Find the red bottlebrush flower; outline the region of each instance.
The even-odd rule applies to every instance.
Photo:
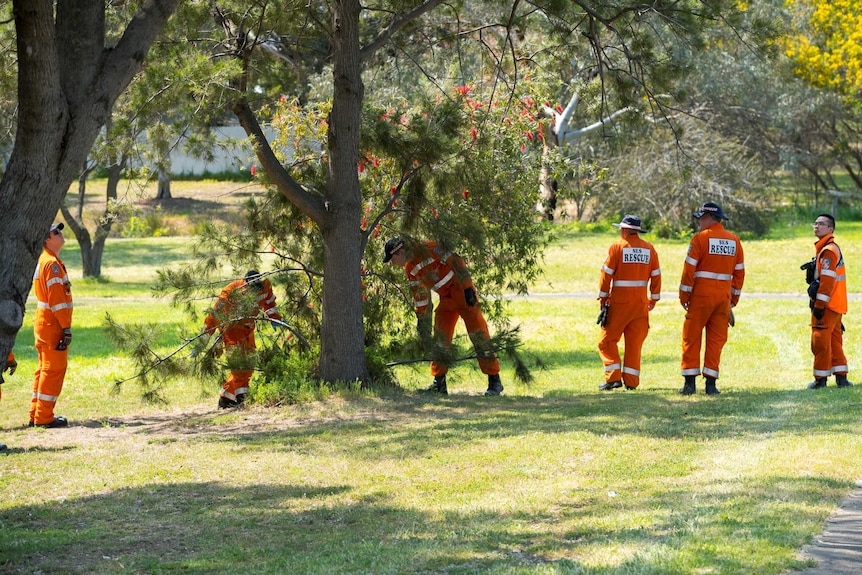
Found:
[[[525,134],[528,140],[532,141],[534,138],[533,133],[531,132],[526,132]]]
[[[563,107],[559,104],[558,103],[555,107],[555,110],[558,112],[556,113],[562,114],[563,112]]]
[[[395,185],[391,186],[390,191],[391,196],[393,196],[396,194],[397,188]]]
[[[367,219],[363,219],[361,223],[361,228],[364,230],[366,228],[367,224]]]
[[[471,137],[473,141],[477,140],[477,129],[474,127],[472,127],[471,130]]]
[[[434,207],[431,207],[430,210],[431,213],[434,218],[437,219],[439,218],[439,215],[437,211]]]
[[[523,102],[524,104],[529,107],[533,107],[535,105],[535,101],[529,96],[525,98],[524,97]]]
[[[286,102],[287,100],[287,96],[285,95],[283,95],[279,97],[280,102]]]
[[[537,133],[537,137],[541,140],[544,141],[544,130],[539,130]]]
[[[407,121],[407,119],[406,115],[402,115],[399,120],[402,125],[406,125]]]
[[[465,85],[466,86],[459,86],[454,88],[454,91],[462,95],[465,95],[469,93],[471,89],[470,87]]]
[[[525,144],[522,144],[520,147],[520,149],[521,153],[525,153],[527,149]]]
[[[256,175],[256,165],[254,164],[252,164],[250,170],[251,175],[254,176]]]
[[[504,117],[503,120],[507,125],[511,125],[512,123],[512,122],[511,118],[507,117]]]
[[[467,189],[464,189],[462,192],[463,197],[466,201],[468,199],[469,193]]]
[[[380,161],[379,163],[379,158],[375,157],[374,157],[373,161],[373,165],[375,168],[379,167]]]
[[[360,161],[358,164],[358,173],[363,173],[364,171],[364,161]]]
[[[548,101],[544,101],[546,102],[543,102],[543,106],[548,108],[550,107],[550,103]]]

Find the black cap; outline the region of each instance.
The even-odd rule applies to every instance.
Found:
[[[400,237],[396,237],[387,241],[384,248],[384,257],[382,261],[384,263],[388,263],[391,259],[393,254],[404,247],[404,242]]]
[[[697,219],[708,213],[711,214],[717,218],[725,220],[729,219],[723,212],[721,207],[717,204],[713,202],[707,202],[702,205],[698,211],[693,214],[693,217]]]
[[[259,291],[263,289],[263,284],[261,280],[261,275],[259,271],[251,269],[247,271],[244,277],[246,285],[250,285]]]

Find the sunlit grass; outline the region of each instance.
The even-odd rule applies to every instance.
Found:
[[[15,348],[22,366],[6,382],[0,412],[0,439],[13,449],[0,462],[0,535],[0,563],[5,573],[281,573],[598,574],[779,574],[803,566],[797,554],[862,474],[862,386],[811,392],[804,387],[811,377],[807,300],[801,297],[753,297],[754,293],[801,294],[804,286],[798,264],[809,258],[813,243],[806,229],[793,238],[745,242],[749,277],[722,360],[719,395],[680,397],[680,334],[684,313],[674,296],[686,242],[658,242],[667,294],[653,312],[638,391],[598,392],[603,372],[597,351],[597,274],[614,233],[566,236],[547,253],[549,290],[589,295],[512,300],[511,315],[524,337],[523,355],[533,363],[534,383],[516,383],[511,366],[503,362],[503,397],[482,397],[487,382],[472,360],[450,370],[448,398],[413,393],[430,382],[427,364],[397,369],[403,393],[335,395],[327,401],[289,407],[220,412],[214,408],[218,382],[179,381],[168,388],[169,407],[143,406],[131,382],[117,396],[109,393],[113,380],[132,374],[131,362],[115,351],[100,327],[106,311],[120,321],[160,324],[164,329],[157,350],[165,353],[198,326],[141,287],[158,262],[136,264],[137,255],[165,253],[164,263],[182,262],[180,244],[167,239],[125,240],[109,260],[110,282],[82,282],[67,249],[76,300],[74,338],[67,381],[57,409],[75,424],[67,430],[25,430],[35,356],[32,344],[31,305]],[[854,302],[845,322],[851,370],[862,349]],[[861,226],[840,227],[852,281]]]

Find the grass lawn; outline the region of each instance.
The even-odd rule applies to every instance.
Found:
[[[638,391],[598,392],[603,370],[596,349],[596,282],[612,233],[579,234],[564,227],[546,256],[547,274],[533,292],[546,296],[511,301],[512,319],[522,326],[526,356],[541,361],[530,386],[514,382],[509,365],[503,365],[504,396],[483,398],[486,381],[474,364],[461,364],[449,373],[449,397],[427,397],[414,391],[430,382],[427,366],[398,368],[402,391],[342,393],[309,405],[216,411],[217,382],[181,382],[169,388],[169,407],[141,405],[132,383],[111,395],[111,381],[131,374],[129,361],[115,352],[99,327],[107,310],[117,319],[166,325],[164,351],[175,344],[170,334],[193,330],[178,311],[148,297],[147,280],[162,263],[182,263],[183,238],[110,240],[104,269],[111,282],[82,282],[73,241],[64,250],[76,297],[75,336],[65,388],[56,409],[74,424],[66,430],[24,429],[34,364],[30,308],[16,345],[20,371],[7,379],[0,411],[0,439],[11,447],[0,463],[0,572],[7,574],[299,574],[652,574],[775,575],[807,565],[797,555],[862,475],[862,388],[805,390],[811,376],[807,303],[800,264],[812,256],[811,227],[802,224],[771,239],[745,242],[748,278],[723,358],[720,397],[694,396],[680,397],[679,354],[683,311],[674,298],[687,241],[657,241],[667,295],[652,314]],[[838,224],[837,237],[846,254],[851,293],[856,289],[862,224]],[[855,298],[845,322],[851,372],[862,352]]]

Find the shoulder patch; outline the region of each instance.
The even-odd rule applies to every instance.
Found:
[[[52,265],[51,263],[51,273],[54,275],[61,275],[61,271],[60,267],[57,263],[53,263]]]

